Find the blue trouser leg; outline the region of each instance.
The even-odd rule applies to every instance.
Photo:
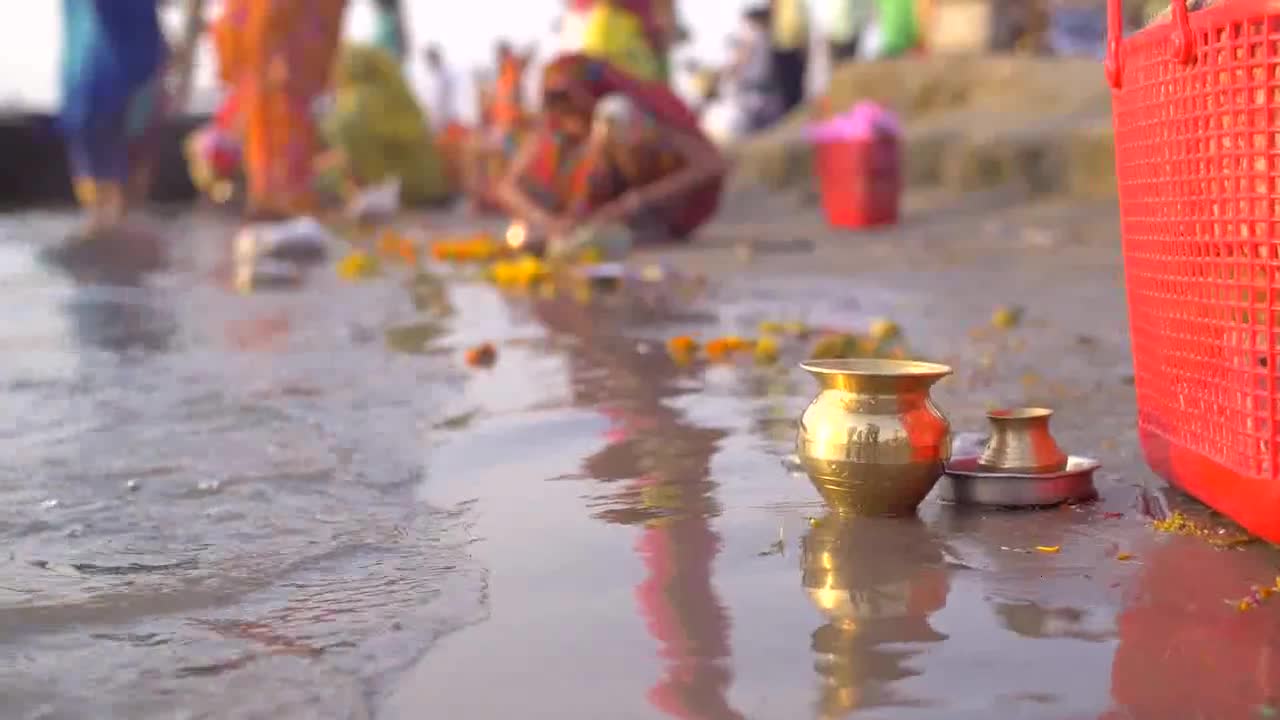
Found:
[[[79,179],[92,179],[99,182],[123,182],[127,175],[128,140],[125,111],[94,119],[84,127],[72,133],[68,139],[70,164],[73,176]]]

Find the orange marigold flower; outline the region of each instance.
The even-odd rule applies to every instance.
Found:
[[[469,349],[465,353],[464,359],[468,366],[473,367],[489,367],[493,365],[496,360],[496,350],[491,343],[485,343]]]
[[[682,335],[669,339],[666,345],[668,354],[674,359],[681,362],[685,362],[692,360],[698,349],[698,343],[691,337]]]

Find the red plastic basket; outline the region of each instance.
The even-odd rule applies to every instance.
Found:
[[[1280,340],[1280,6],[1268,0],[1232,0],[1189,14],[1184,0],[1173,1],[1170,21],[1152,25],[1122,40],[1121,0],[1108,0],[1107,78],[1113,89],[1116,164],[1141,444],[1150,466],[1160,475],[1269,541],[1280,542],[1280,474],[1277,467],[1280,409],[1277,381]]]
[[[815,174],[818,178],[823,208],[829,223],[834,226],[855,229],[895,223],[898,219],[900,198],[902,190],[900,152],[897,140],[889,135],[871,140],[843,141],[829,141],[818,143],[814,153]]]

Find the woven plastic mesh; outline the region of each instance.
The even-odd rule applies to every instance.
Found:
[[[1280,343],[1280,14],[1267,13],[1264,2],[1231,0],[1191,15],[1194,55],[1190,65],[1171,58],[1172,23],[1150,27],[1123,41],[1124,82],[1113,98],[1118,183],[1140,428],[1247,477],[1276,480],[1277,348]]]

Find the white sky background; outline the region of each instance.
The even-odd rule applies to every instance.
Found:
[[[489,61],[496,38],[506,37],[520,44],[538,40],[540,47],[550,50],[553,40],[549,30],[564,0],[404,0],[412,46],[415,50],[432,41],[440,44],[459,79],[458,110],[467,115],[473,103],[466,85],[470,68]],[[28,109],[52,110],[57,104],[57,72],[61,40],[61,2],[57,0],[0,0],[0,106],[15,104]],[[726,38],[736,24],[746,0],[682,0],[680,10],[685,23],[692,31],[695,39],[683,52],[718,64],[726,55]],[[369,38],[373,31],[373,14],[368,0],[351,0],[347,14],[347,37],[355,40]],[[207,100],[212,92],[211,65],[206,54],[198,73],[198,96]]]

